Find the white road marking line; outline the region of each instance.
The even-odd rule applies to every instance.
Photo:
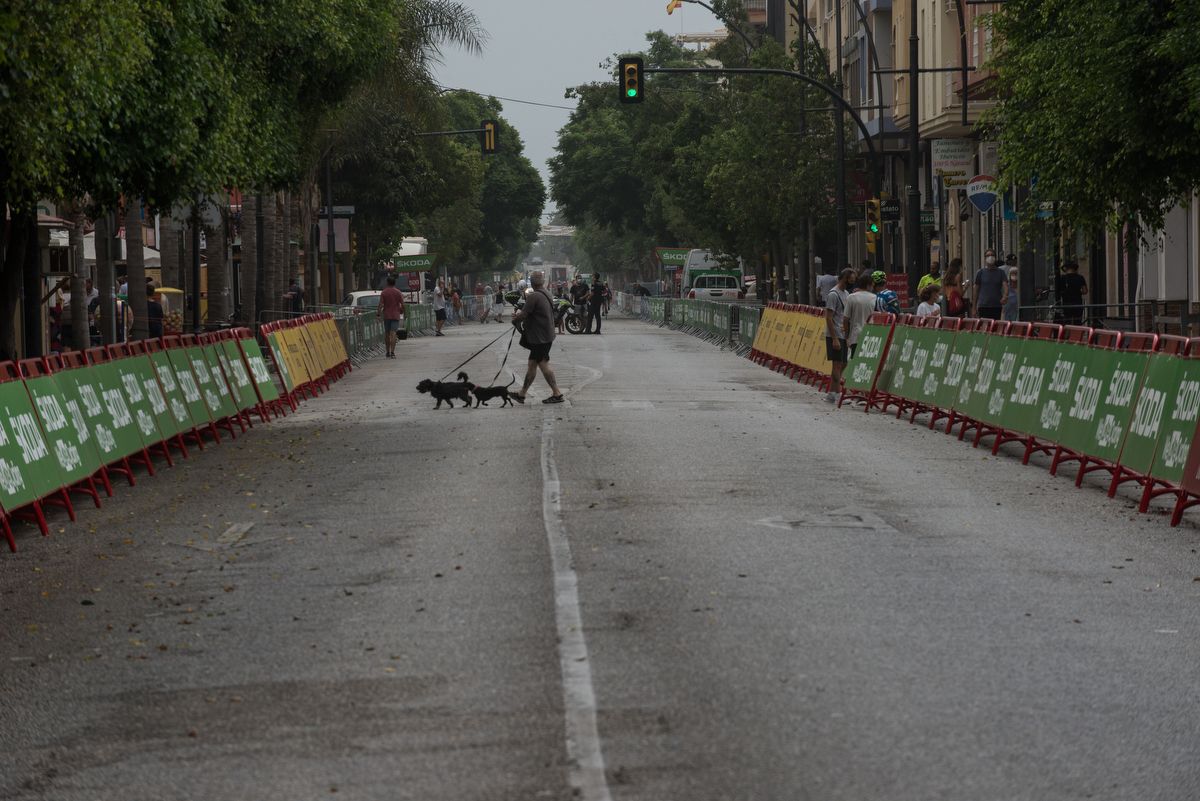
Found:
[[[250,530],[255,523],[249,522],[241,522],[230,525],[217,539],[217,542],[224,545],[233,544],[241,540]]]
[[[570,760],[569,780],[581,801],[611,801],[597,722],[597,707],[578,594],[578,578],[574,569],[570,545],[562,518],[559,477],[554,454],[554,411],[548,407],[543,414],[541,461],[543,480],[542,512],[552,563],[559,658],[563,684],[567,752]],[[589,378],[572,388],[573,394],[603,375],[593,370]]]

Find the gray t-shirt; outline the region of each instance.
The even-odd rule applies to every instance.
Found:
[[[553,342],[555,337],[555,327],[553,306],[549,297],[545,290],[535,290],[527,294],[523,310],[525,315],[524,322],[525,340],[531,344],[543,344]]]
[[[1005,270],[998,267],[986,267],[978,271],[975,279],[978,290],[978,307],[1001,307],[1003,300],[1003,293],[1007,280]]]
[[[837,333],[837,338],[844,340],[847,336],[845,326],[847,303],[850,294],[845,290],[834,287],[826,296],[826,310],[833,313],[834,329]],[[830,335],[827,327],[826,336]]]

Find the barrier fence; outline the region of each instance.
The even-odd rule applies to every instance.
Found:
[[[99,508],[102,495],[113,496],[112,476],[118,475],[134,486],[137,466],[154,475],[156,456],[174,465],[173,451],[188,459],[190,446],[203,450],[207,440],[220,444],[223,432],[232,438],[252,427],[252,414],[264,422],[295,407],[298,398],[317,394],[350,369],[350,356],[331,314],[313,314],[261,326],[285,389],[281,393],[272,378],[264,354],[249,328],[243,328],[113,345],[37,359],[0,362],[0,469],[0,528],[12,551],[17,548],[10,521],[16,519],[33,521],[45,536],[50,532],[44,507],[59,506],[75,521],[74,495],[85,495]]]
[[[683,331],[723,347],[728,347],[744,355],[750,351],[758,330],[762,308],[758,306],[711,301],[633,295],[628,293],[617,293],[616,304],[618,309],[645,321]]]
[[[846,370],[837,405],[854,402],[916,422],[918,415],[928,415],[927,425],[979,446],[983,442],[996,454],[1004,445],[1015,444],[1027,465],[1036,452],[1046,455],[1051,475],[1072,464],[1077,487],[1089,473],[1104,473],[1111,498],[1123,484],[1135,484],[1140,491],[1138,510],[1147,513],[1154,498],[1173,497],[1171,525],[1178,526],[1185,510],[1200,503],[1200,339],[1053,324],[875,314],[864,328]],[[825,322],[821,308],[772,303],[760,312],[757,307],[663,298],[642,298],[635,314],[650,323],[676,328],[718,343],[748,348],[747,357],[777,372],[828,390],[831,365],[825,354]]]

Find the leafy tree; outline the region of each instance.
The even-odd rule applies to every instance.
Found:
[[[984,121],[1000,141],[1001,181],[1006,185],[1026,185],[1035,177],[1037,198],[1059,202],[1062,219],[1081,228],[1138,217],[1152,228],[1160,228],[1166,211],[1200,187],[1200,55],[1194,46],[1200,29],[1194,2],[1167,3],[1154,0],[1094,0],[1085,4],[1063,0],[1010,0],[990,17],[1000,49],[992,64],[996,70],[997,105]]]

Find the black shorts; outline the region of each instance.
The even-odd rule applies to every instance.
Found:
[[[532,344],[529,347],[529,361],[537,363],[544,362],[548,362],[550,358],[550,352],[553,342],[546,343]]]
[[[436,320],[441,321],[446,321],[447,317],[445,308],[435,310],[435,316]]]
[[[840,350],[834,350],[832,337],[826,337],[827,353],[827,357],[831,362],[844,364],[848,363],[849,350],[845,339],[839,338]]]

